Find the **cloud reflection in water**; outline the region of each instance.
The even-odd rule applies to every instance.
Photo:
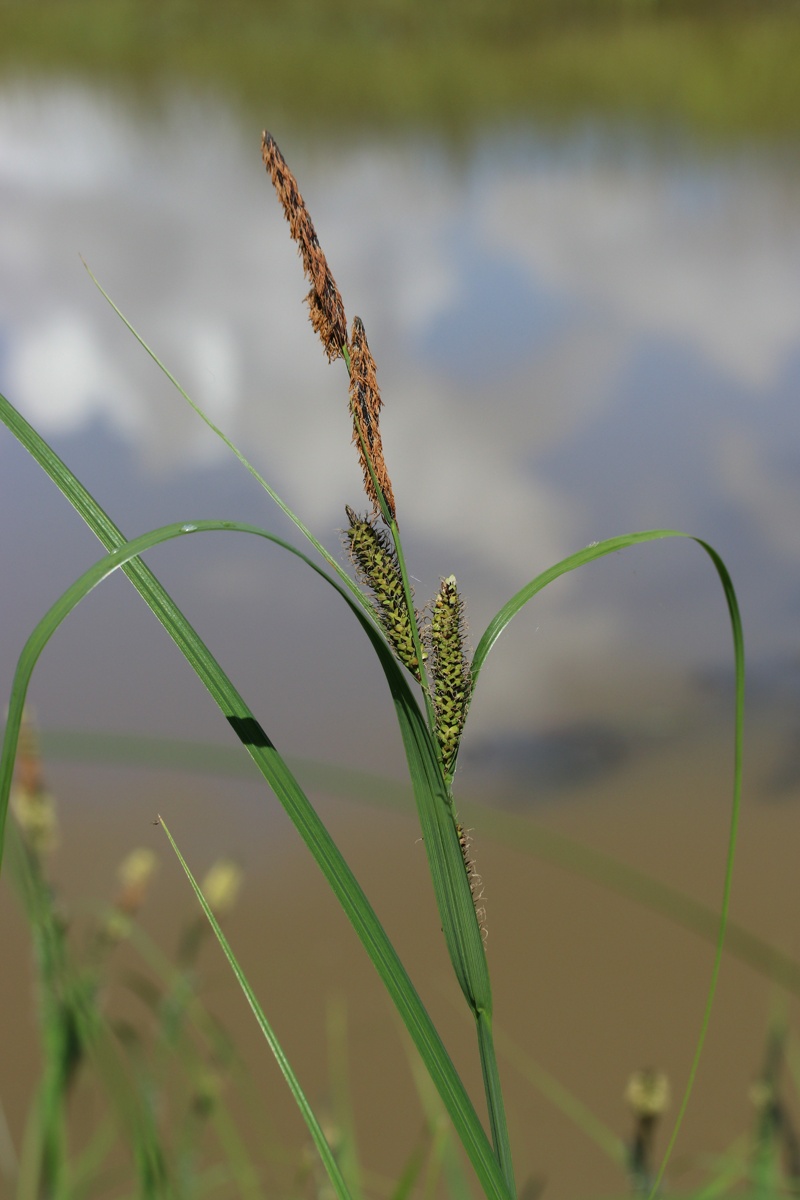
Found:
[[[592,540],[650,525],[678,525],[709,538],[731,560],[755,651],[778,652],[794,638],[790,581],[800,565],[800,491],[791,470],[800,452],[800,205],[800,173],[762,152],[706,160],[686,148],[658,154],[636,140],[575,135],[544,143],[532,132],[480,139],[469,159],[455,164],[444,149],[412,140],[323,147],[283,138],[348,310],[364,319],[386,403],[383,437],[420,598],[435,591],[439,575],[455,571],[468,598],[474,637],[509,594],[539,570]],[[300,266],[260,163],[257,130],[243,131],[226,112],[179,97],[160,123],[126,112],[109,96],[67,87],[37,92],[7,90],[0,100],[2,231],[0,235],[0,385],[47,437],[90,435],[100,427],[128,451],[149,493],[172,496],[176,477],[203,496],[207,472],[226,470],[223,450],[186,410],[82,274],[79,252],[186,388],[245,450],[284,496],[323,536],[343,523],[343,507],[360,496],[357,464],[349,452],[344,368],[327,366],[307,324]],[[620,672],[603,690],[625,708],[625,658],[635,653],[662,657],[668,674],[729,653],[722,602],[685,550],[567,580],[523,620],[514,650],[497,649],[504,670],[487,673],[474,721],[487,729],[529,719],[532,713],[581,713],[581,688],[565,681],[564,655],[579,659],[598,680]],[[228,561],[225,570],[257,603],[258,573]],[[207,582],[209,603],[222,585]],[[187,499],[181,515],[198,516]]]

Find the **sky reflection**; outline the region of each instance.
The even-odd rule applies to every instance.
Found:
[[[384,444],[420,602],[435,592],[439,575],[455,571],[468,598],[473,640],[512,591],[549,564],[591,541],[638,528],[677,527],[710,539],[727,560],[741,593],[750,649],[763,665],[795,658],[800,548],[800,171],[760,151],[707,160],[681,144],[654,152],[632,132],[541,140],[533,129],[486,137],[458,162],[432,141],[313,144],[273,130],[299,181],[349,312],[364,319],[385,399]],[[180,95],[160,122],[120,107],[111,95],[70,87],[34,92],[9,88],[0,97],[0,271],[0,387],[45,436],[84,470],[126,532],[175,519],[230,515],[279,526],[251,483],[159,374],[83,274],[79,253],[177,378],[333,549],[346,504],[359,504],[359,471],[349,444],[344,367],[328,367],[306,321],[301,267],[260,161],[257,129],[243,131],[226,112]],[[480,736],[608,712],[632,723],[679,725],[695,701],[690,678],[730,657],[724,604],[712,570],[686,544],[629,551],[554,586],[499,644],[472,718]],[[212,626],[221,606],[239,630],[257,631],[268,592],[274,675],[290,700],[309,621],[318,631],[320,651],[341,633],[322,596],[309,600],[299,575],[281,579],[218,539],[160,569]],[[66,519],[52,558],[30,567],[40,589],[5,578],[2,680],[6,682],[31,621],[72,577]],[[18,527],[3,534],[3,560],[46,537],[40,485],[5,437],[0,453],[20,511]],[[347,721],[323,686],[296,701],[333,755]],[[330,651],[370,722],[378,719],[348,641]],[[149,721],[153,711],[145,701],[113,707],[112,723]],[[98,623],[88,621],[73,633],[76,658],[93,654]],[[48,697],[55,722],[76,714],[52,676]],[[77,716],[97,724],[105,715],[100,690]],[[245,647],[240,670],[269,694]],[[96,554],[84,539],[73,574]],[[287,720],[287,737],[301,743],[295,720]]]

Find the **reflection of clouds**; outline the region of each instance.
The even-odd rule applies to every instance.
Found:
[[[92,196],[133,174],[130,138],[123,138],[104,98],[76,85],[41,91],[10,85],[3,90],[1,105],[3,155],[0,161],[0,183],[7,188],[17,188],[31,194],[49,192],[62,202],[71,198]]]
[[[21,284],[4,318],[15,330],[4,377],[7,389],[47,433],[63,431],[97,416],[139,447],[148,464],[200,462],[225,452],[204,434],[82,276],[76,255],[80,251],[149,343],[194,398],[256,459],[276,486],[312,522],[327,522],[357,486],[357,467],[342,450],[347,434],[345,370],[328,367],[308,328],[300,263],[257,157],[218,117],[216,125],[201,111],[174,112],[163,127],[147,128],[75,91],[16,105],[15,152],[6,163],[4,184],[15,245],[38,243],[45,252],[3,261]],[[516,405],[499,371],[502,395],[456,396],[446,377],[434,382],[415,357],[414,339],[432,318],[457,300],[458,275],[445,234],[458,210],[460,189],[438,162],[430,159],[421,179],[413,151],[358,150],[318,162],[289,154],[350,311],[364,314],[393,422],[389,466],[407,480],[404,520],[429,535],[432,511],[473,556],[513,570],[516,551],[506,530],[513,514],[526,539],[549,553],[568,522],[567,505],[530,473],[529,382],[524,380],[522,428],[508,418]],[[54,317],[43,324],[38,315],[43,295]],[[226,174],[208,171],[208,162],[225,163]]]
[[[664,497],[680,492],[688,526],[708,530],[695,507],[732,499],[760,517],[786,549],[798,536],[777,534],[796,498],[778,500],[754,430],[750,448],[728,446],[720,479],[700,457],[717,442],[728,379],[737,398],[776,381],[800,343],[800,226],[781,180],[767,161],[754,170],[596,158],[484,148],[460,168],[415,143],[338,148],[285,145],[350,314],[363,316],[385,398],[384,439],[404,533],[411,536],[422,601],[452,569],[464,580],[476,632],[511,589],[588,539],[639,526],[642,509],[662,513]],[[79,251],[165,364],[316,532],[341,526],[345,500],[359,507],[360,475],[349,441],[345,367],[328,365],[308,326],[300,262],[260,162],[257,129],[243,136],[224,112],[179,101],[153,124],[74,87],[40,94],[7,91],[0,105],[0,204],[2,386],[46,435],[73,432],[98,419],[125,440],[149,469],[202,468],[228,453],[202,428],[84,277]],[[537,599],[543,630],[521,654],[498,647],[504,669],[487,673],[484,688],[494,719],[512,719],[520,698],[553,685],[564,646],[599,676],[630,630],[630,609],[594,605],[572,578],[559,583],[558,603]],[[676,430],[645,362],[652,349],[675,365],[687,421],[696,397],[703,407],[704,442],[691,458],[684,433]],[[626,385],[647,397],[658,411],[624,409]],[[532,684],[530,651],[535,649],[539,682]],[[570,491],[559,485],[565,463]]]
[[[312,212],[325,246],[330,232],[329,256],[351,316],[357,312],[371,326],[389,322],[396,338],[401,333],[401,354],[408,354],[408,339],[421,331],[431,319],[454,305],[458,298],[459,279],[446,236],[463,203],[457,180],[452,178],[437,159],[421,158],[414,146],[393,148],[376,145],[350,151],[342,163],[338,153],[324,166],[325,180],[317,179]]]
[[[526,468],[524,457],[510,453],[505,429],[490,438],[491,423],[482,412],[479,419],[461,404],[461,398],[440,384],[435,387],[423,376],[409,380],[402,394],[393,398],[404,421],[392,421],[390,470],[396,458],[395,493],[402,496],[402,515],[431,537],[439,525],[450,548],[469,553],[488,567],[508,571],[522,580],[532,560],[543,565],[556,558],[575,516],[571,504],[554,488],[548,486]]]
[[[718,446],[718,476],[722,488],[750,522],[755,524],[759,539],[763,539],[774,554],[791,561],[800,559],[800,481],[795,472],[782,471],[766,447],[758,443],[743,429],[730,429]]]
[[[486,239],[499,250],[524,260],[541,281],[602,310],[604,320],[627,329],[631,338],[648,333],[680,340],[698,348],[714,365],[742,383],[757,388],[773,382],[800,340],[800,222],[787,219],[782,191],[769,171],[729,172],[702,166],[674,168],[555,166],[550,162],[546,168],[506,174],[494,182],[486,211]]]
[[[136,395],[105,352],[93,329],[76,314],[62,309],[39,321],[32,321],[20,338],[18,347],[12,355],[7,390],[11,396],[23,395],[29,416],[44,432],[55,435],[74,432],[108,410],[110,398],[115,397],[114,423],[122,433],[136,437],[141,431]]]

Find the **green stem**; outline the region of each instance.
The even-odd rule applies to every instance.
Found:
[[[493,1145],[496,1157],[511,1195],[516,1195],[513,1165],[505,1109],[493,1039],[491,1014],[485,1010],[480,1010],[476,1016],[479,1050]]]
[[[54,910],[52,896],[36,855],[24,846],[23,851],[31,904],[30,917],[36,967],[40,1030],[43,1059],[42,1077],[36,1100],[38,1108],[38,1174],[37,1195],[55,1200],[63,1195],[65,1186],[66,1140],[65,1113],[69,1051],[68,1007],[64,1001],[64,954],[63,933]]]
[[[392,517],[377,478],[371,456],[358,423],[356,427],[375,492],[378,497],[383,518],[390,530],[401,576],[425,705],[428,724],[438,763],[445,785],[445,793],[454,830],[456,830],[456,815],[450,784],[453,777],[446,772],[439,740],[436,734],[436,716],[426,670],[410,581],[396,519]],[[470,1004],[476,1019],[479,1051],[494,1152],[511,1195],[516,1195],[510,1145],[503,1098],[492,1035],[490,1009]],[[458,844],[457,870],[464,869]],[[477,916],[472,908],[471,918],[478,930]],[[345,355],[345,362],[350,370],[349,355]]]

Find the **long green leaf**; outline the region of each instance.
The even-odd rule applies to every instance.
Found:
[[[707,543],[698,537],[677,530],[657,529],[622,535],[592,544],[562,560],[538,575],[515,594],[499,611],[489,623],[476,648],[472,663],[473,695],[478,678],[488,653],[514,616],[538,593],[551,582],[585,564],[629,547],[657,540],[677,537],[695,541],[705,550],[714,564],[724,589],[730,613],[735,645],[742,645],[741,624],[735,593],[729,574],[717,552]]]
[[[734,859],[741,803],[745,667],[743,631],[738,603],[732,581],[724,562],[713,547],[702,539],[676,530],[651,530],[625,535],[594,544],[570,556],[539,575],[514,595],[490,623],[478,644],[473,661],[473,696],[478,676],[489,652],[497,639],[520,609],[548,584],[562,575],[588,562],[641,543],[673,537],[689,538],[701,546],[713,563],[724,591],[731,625],[736,675],[733,792],[725,874],[715,952],[709,989],[696,1048],[683,1098],[660,1170],[653,1186],[653,1196],[657,1192],[683,1120],[696,1076],[709,1024],[721,964],[730,904]]]
[[[513,1170],[497,1066],[491,1040],[491,990],[480,930],[461,854],[449,792],[440,786],[441,760],[437,744],[427,735],[434,725],[433,707],[426,678],[420,636],[411,599],[411,588],[396,521],[391,516],[377,478],[369,449],[360,433],[363,451],[386,524],[390,526],[404,585],[428,719],[428,727],[417,720],[415,704],[410,712],[410,724],[420,728],[410,729],[402,705],[396,704],[423,832],[423,837],[444,936],[455,974],[478,1025],[479,1046],[494,1144],[510,1191],[514,1191]],[[214,432],[323,557],[367,612],[372,611],[367,598],[292,510],[283,501],[237,447],[190,396],[107,293],[87,266],[87,270],[95,285],[131,333],[198,416]],[[420,737],[432,745],[437,766],[434,777],[430,774],[427,751],[418,752]],[[345,346],[343,354],[350,371],[350,356]]]
[[[224,672],[148,568],[130,555],[129,549],[119,562],[213,696],[308,845],[381,976],[433,1079],[487,1195],[506,1198],[508,1193],[488,1141],[473,1106],[435,1028],[386,935],[354,877],[301,788]],[[49,474],[98,537],[107,545],[115,548],[125,542],[122,534],[58,457],[4,397],[0,396],[0,417]],[[348,602],[379,653],[398,711],[414,707],[418,724],[424,726],[411,694],[382,638],[361,609],[342,588],[328,580]],[[271,538],[305,561],[324,578],[328,578],[322,570],[280,539]],[[404,728],[414,720],[406,715],[400,725]],[[217,527],[230,527],[230,523],[217,523]]]

